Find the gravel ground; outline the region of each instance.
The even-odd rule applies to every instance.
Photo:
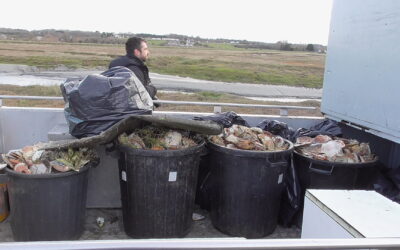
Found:
[[[85,231],[79,240],[95,240],[130,239],[130,237],[126,235],[123,229],[122,210],[120,209],[87,209],[87,212],[85,224]],[[195,212],[205,216],[204,220],[194,221],[193,226],[189,234],[184,238],[218,238],[231,237],[220,232],[213,227],[207,211],[197,209]],[[264,238],[300,238],[301,230],[296,227],[289,228],[285,228],[278,226],[273,233]],[[4,242],[12,242],[13,240],[9,219],[8,219],[0,224],[0,239]],[[96,222],[97,217],[103,217],[105,222],[103,227],[99,227]]]

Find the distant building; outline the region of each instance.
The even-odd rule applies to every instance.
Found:
[[[115,34],[114,37],[117,38],[128,38],[128,35],[127,34],[123,34],[119,33],[120,34]]]
[[[326,53],[326,47],[322,45],[317,44],[315,45],[314,46],[314,51],[315,51],[319,53]]]
[[[167,38],[162,38],[163,41],[167,41],[167,44],[165,45],[172,46],[180,46],[180,42],[179,39]]]
[[[194,40],[191,39],[187,39],[186,41],[186,45],[184,45],[190,47],[194,46],[194,42],[195,44]]]

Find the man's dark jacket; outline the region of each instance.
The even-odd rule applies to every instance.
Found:
[[[111,68],[117,66],[123,66],[128,68],[135,73],[135,74],[145,87],[152,98],[153,100],[157,92],[157,90],[155,86],[151,84],[151,80],[150,80],[148,67],[138,58],[134,56],[127,55],[123,56],[122,56],[115,59],[109,64],[109,68]]]

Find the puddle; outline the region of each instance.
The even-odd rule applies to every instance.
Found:
[[[321,99],[310,99],[292,98],[278,98],[260,97],[245,97],[252,100],[263,101],[281,102],[290,103],[298,103],[308,101],[314,101],[321,102]]]
[[[0,74],[0,84],[8,84],[22,86],[39,85],[46,86],[59,85],[66,80],[66,78],[62,78],[52,77],[51,78],[41,77],[30,75],[14,75]]]

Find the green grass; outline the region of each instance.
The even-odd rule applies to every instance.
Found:
[[[148,44],[151,46],[165,46],[167,43],[167,41],[161,40],[147,40]]]
[[[199,96],[200,100],[207,100],[216,101],[222,99],[224,96],[224,94],[213,92],[202,91],[202,92],[195,93]]]
[[[35,50],[25,49],[23,50],[19,50],[17,51],[32,52],[46,52],[43,50]],[[16,51],[16,49],[10,49],[0,48],[0,50],[11,51]]]
[[[243,50],[241,49],[240,49],[231,44],[227,43],[203,43],[205,44],[201,44],[203,45],[210,48],[220,49],[227,50]]]
[[[252,65],[250,64],[244,65],[240,63],[228,63],[215,60],[199,59],[201,60],[178,57],[160,57],[149,61],[148,65],[149,65],[151,71],[164,74],[168,74],[207,80],[215,80],[227,82],[235,82],[252,83],[267,84],[284,85],[301,86],[314,88],[318,88],[322,87],[322,72],[309,72],[302,67],[298,66],[258,65]],[[258,68],[260,70],[254,70]]]

